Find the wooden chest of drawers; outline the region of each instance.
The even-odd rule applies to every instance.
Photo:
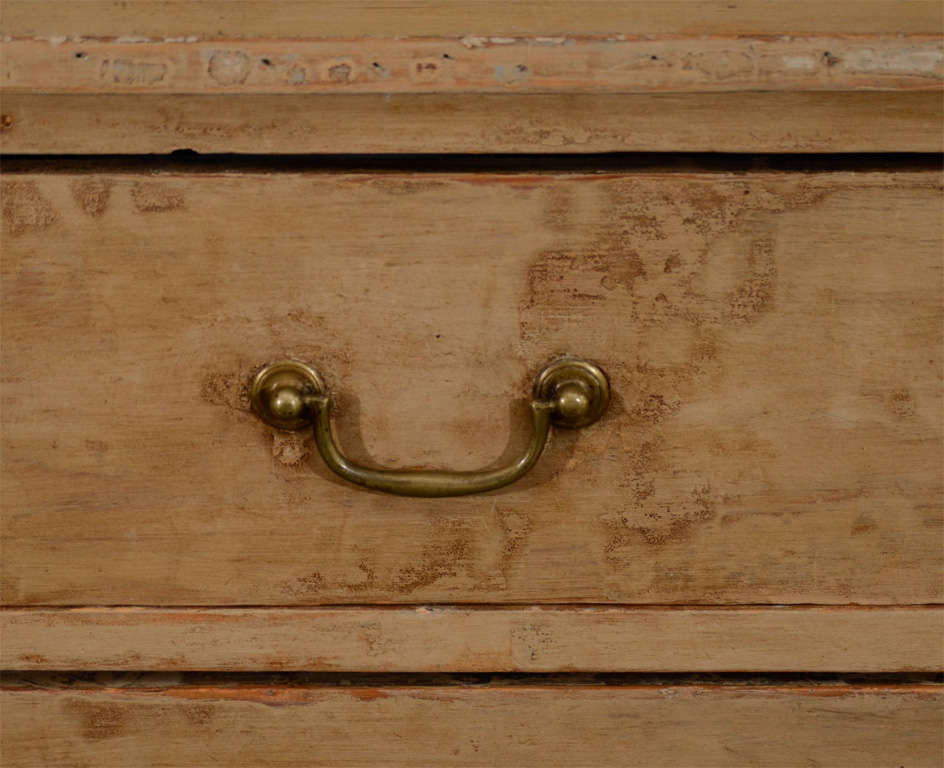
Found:
[[[942,750],[942,458],[942,29],[937,3],[426,3],[10,2],[3,8],[2,486],[2,756],[5,765],[940,765]],[[547,363],[577,356],[603,371],[611,398],[599,419],[580,429],[552,429],[538,463],[510,485],[469,495],[427,499],[378,492],[336,477],[319,456],[332,436],[352,464],[405,471],[494,469],[514,464],[531,439],[532,382]],[[264,423],[252,401],[254,377],[280,359],[314,366],[334,407],[318,440],[309,423],[327,406],[309,390],[296,403],[306,428],[289,432]]]

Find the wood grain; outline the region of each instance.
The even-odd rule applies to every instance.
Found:
[[[341,603],[934,603],[942,598],[942,267],[941,174],[927,173],[634,173],[603,175],[220,173],[17,174],[4,177],[2,284],[3,459],[2,464],[3,601],[9,605],[307,605]],[[564,352],[592,358],[608,372],[616,398],[604,420],[578,433],[557,432],[533,474],[500,492],[452,500],[416,500],[369,493],[333,478],[313,452],[310,434],[277,434],[249,413],[245,386],[262,364],[288,355],[317,365],[339,402],[335,424],[340,443],[356,460],[381,465],[473,469],[517,454],[527,437],[525,410],[532,378],[542,365]]]
[[[137,41],[76,38],[67,41],[30,38],[3,43],[0,67],[4,92],[79,93],[341,93],[409,93],[468,94],[482,93],[677,92],[787,91],[940,91],[944,77],[944,39],[937,35],[828,37],[733,37],[521,36],[491,37],[468,35],[461,38],[415,38],[280,40]]]
[[[606,2],[422,2],[281,2],[277,15],[261,2],[182,2],[72,3],[8,1],[3,5],[0,64],[4,96],[0,128],[0,150],[7,153],[157,153],[189,148],[202,152],[349,153],[400,152],[598,152],[623,151],[798,152],[941,151],[944,13],[936,2]]]
[[[678,94],[530,94],[526,99],[512,93],[453,96],[430,94],[361,95],[319,94],[317,109],[312,109],[312,96],[279,94],[179,95],[134,93],[121,95],[13,93],[4,94],[0,124],[0,150],[5,153],[44,154],[127,154],[166,153],[185,148],[199,152],[286,153],[594,153],[624,151],[703,152],[939,152],[944,150],[944,102],[936,92],[857,92],[837,93],[805,92]]]
[[[537,686],[336,688],[251,686],[226,687],[174,686],[163,688],[9,689],[2,691],[2,757],[5,768],[31,768],[50,765],[247,766],[601,766],[768,766],[801,765],[937,767],[942,753],[942,695],[940,686],[879,686],[743,687],[739,686],[541,687]]]
[[[765,0],[593,0],[519,0],[513,3],[489,0],[280,0],[277,14],[267,0],[126,0],[117,6],[109,0],[7,0],[3,3],[0,31],[5,36],[86,37],[305,37],[359,37],[502,35],[517,33],[535,35],[594,34],[679,35],[940,34],[944,28],[944,12],[935,0],[793,0],[784,3]]]
[[[9,609],[0,612],[0,667],[7,670],[141,670],[427,672],[798,672],[932,672],[944,670],[944,612],[938,608],[734,608],[728,609],[564,608],[349,608],[293,609],[165,609],[143,608]]]

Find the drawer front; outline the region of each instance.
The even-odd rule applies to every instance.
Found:
[[[8,605],[273,605],[359,603],[928,603],[941,600],[942,330],[940,173],[629,173],[604,175],[235,173],[23,173],[3,180],[3,601]],[[592,359],[608,374],[614,399],[601,421],[580,431],[556,431],[536,468],[520,482],[495,492],[452,499],[411,499],[370,492],[332,476],[318,457],[310,432],[278,432],[252,415],[246,393],[252,377],[265,363],[288,357],[316,365],[336,399],[335,435],[354,460],[378,466],[471,469],[509,461],[527,442],[529,384],[543,364],[565,353]]]

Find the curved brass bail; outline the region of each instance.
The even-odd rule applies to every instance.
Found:
[[[537,461],[545,446],[550,426],[550,413],[554,407],[553,403],[535,401],[531,402],[532,422],[532,436],[524,453],[510,465],[495,470],[473,471],[411,470],[372,469],[353,463],[341,453],[333,438],[330,420],[331,402],[327,396],[313,396],[305,400],[314,410],[314,429],[316,445],[327,466],[338,475],[351,482],[376,490],[404,496],[429,497],[457,496],[489,491],[512,483],[529,471]]]
[[[414,470],[375,469],[358,465],[344,456],[334,440],[331,424],[331,400],[320,376],[311,368],[293,360],[270,365],[258,374],[253,383],[251,397],[253,408],[264,421],[282,429],[297,429],[312,423],[319,452],[328,467],[339,476],[353,483],[375,490],[404,496],[425,497],[457,496],[490,491],[515,482],[533,467],[542,453],[552,424],[565,428],[578,428],[596,421],[605,410],[609,400],[609,388],[605,375],[596,365],[574,358],[566,358],[551,363],[536,377],[531,405],[532,435],[525,452],[509,465],[497,469],[474,471]]]

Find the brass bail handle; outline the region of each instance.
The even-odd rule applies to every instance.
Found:
[[[544,449],[551,426],[573,429],[590,425],[603,414],[609,402],[609,386],[605,374],[594,364],[578,358],[563,358],[550,363],[535,378],[531,406],[532,435],[525,452],[509,465],[497,469],[474,471],[426,471],[378,469],[361,466],[346,458],[335,443],[331,426],[331,399],[320,375],[310,366],[294,361],[282,361],[267,366],[254,378],[250,395],[253,409],[264,422],[281,429],[295,430],[313,426],[316,444],[324,461],[333,472],[350,482],[379,491],[406,496],[425,497],[457,496],[485,492],[505,486],[518,480],[534,466]]]

